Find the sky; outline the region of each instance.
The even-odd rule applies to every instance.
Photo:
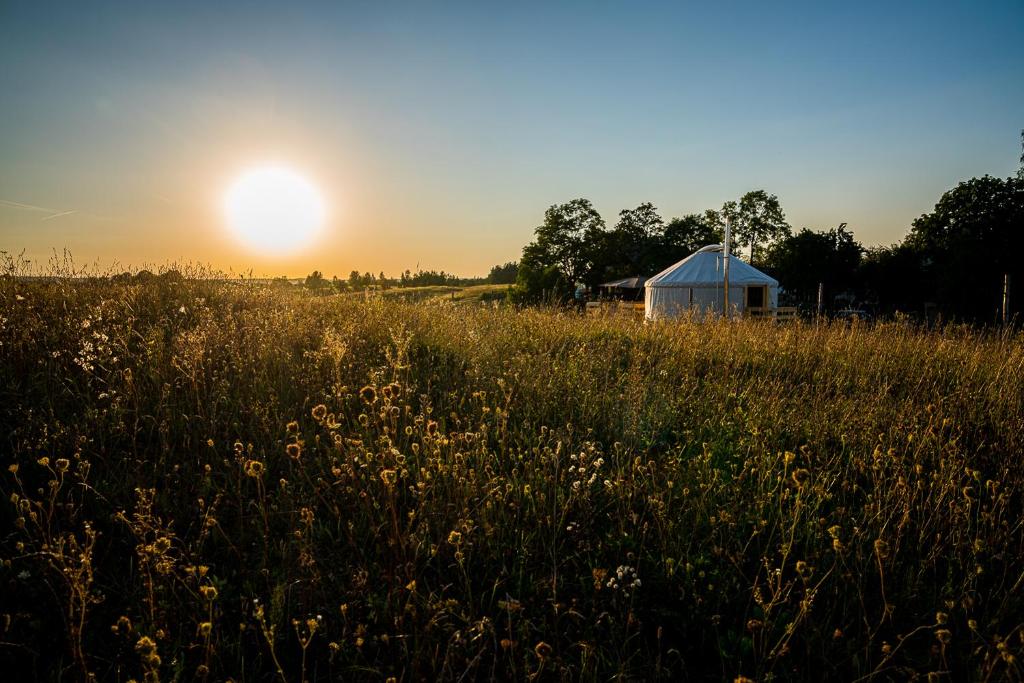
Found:
[[[77,262],[105,268],[197,263],[238,274],[302,276],[314,269],[344,277],[353,269],[391,274],[416,267],[472,276],[519,257],[548,206],[578,197],[589,198],[611,226],[620,210],[652,201],[666,219],[711,208],[759,187],[778,196],[793,228],[828,229],[844,221],[866,247],[901,241],[914,220],[961,180],[986,174],[1006,177],[1017,171],[1024,116],[1024,6],[1023,2],[600,2],[275,2],[65,2],[0,0],[0,249],[43,263],[54,250],[69,250]],[[326,208],[325,224],[313,244],[292,253],[257,251],[229,230],[223,208],[226,189],[246,170],[269,163],[288,167],[318,188]]]

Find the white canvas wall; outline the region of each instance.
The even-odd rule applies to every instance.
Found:
[[[646,317],[652,320],[675,317],[691,313],[701,315],[709,314],[722,315],[724,303],[724,287],[655,287],[647,286],[645,290],[645,307]],[[744,312],[745,286],[730,286],[729,290],[730,308],[739,313]],[[777,308],[778,296],[778,286],[768,286],[768,307]]]

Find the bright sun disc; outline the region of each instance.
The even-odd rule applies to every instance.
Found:
[[[307,245],[322,228],[326,213],[324,203],[316,187],[290,169],[278,166],[266,166],[247,171],[232,184],[224,198],[224,211],[228,225],[240,240],[252,248],[266,252],[280,254],[294,252]]]

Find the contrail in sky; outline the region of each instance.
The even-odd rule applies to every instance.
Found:
[[[68,211],[59,212],[45,217],[40,220],[42,221],[48,221],[57,218],[77,213],[77,210],[66,210]]]
[[[0,199],[0,204],[20,209],[50,213],[58,213],[58,210],[23,203],[4,199]]]
[[[13,208],[31,211],[43,212],[51,214],[40,219],[42,221],[47,221],[64,216],[78,213],[78,210],[65,210],[63,211],[10,200],[0,199],[0,205],[8,206]]]

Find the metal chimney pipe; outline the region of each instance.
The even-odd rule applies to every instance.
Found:
[[[728,318],[730,316],[729,297],[729,275],[730,253],[731,229],[731,220],[727,215],[725,223],[725,229],[723,253],[724,257],[724,265],[723,269],[724,277],[724,304],[723,315]]]

